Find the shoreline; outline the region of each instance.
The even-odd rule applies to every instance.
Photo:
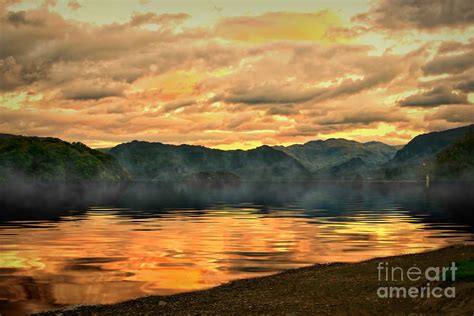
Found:
[[[319,264],[285,271],[267,276],[232,281],[209,289],[164,296],[148,296],[108,305],[88,305],[45,311],[35,315],[140,315],[173,314],[183,315],[196,314],[282,314],[286,313],[299,314],[363,314],[400,313],[452,313],[458,315],[471,315],[474,311],[474,284],[473,280],[439,281],[431,282],[430,286],[443,288],[454,287],[456,291],[456,297],[426,298],[379,298],[376,290],[382,286],[413,287],[420,288],[426,286],[426,278],[419,281],[379,281],[377,266],[379,262],[386,262],[391,266],[396,266],[406,270],[414,266],[424,269],[431,267],[447,267],[453,262],[474,261],[474,245],[463,244],[420,253],[375,258],[355,263],[337,263]]]

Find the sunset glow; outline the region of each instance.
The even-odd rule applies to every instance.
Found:
[[[251,148],[259,146],[301,143],[317,139],[346,138],[364,142],[375,140],[402,145],[420,133],[451,128],[474,122],[474,62],[473,6],[471,1],[423,1],[419,3],[388,1],[245,1],[232,2],[220,0],[208,2],[186,0],[172,1],[140,0],[95,1],[89,0],[7,0],[0,3],[0,133],[56,137],[69,141],[80,141],[92,147],[108,147],[135,139],[177,144],[186,143],[224,149]]]

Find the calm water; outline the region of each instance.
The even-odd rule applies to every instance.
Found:
[[[320,183],[280,184],[258,183],[221,187],[190,184],[155,183],[136,183],[125,186],[90,184],[86,186],[6,185],[1,189],[0,218],[0,311],[2,315],[21,314],[75,304],[110,303],[150,294],[167,294],[206,288],[234,279],[263,275],[315,263],[338,261],[351,262],[381,256],[418,252],[473,240],[473,185],[435,185],[427,189],[424,184],[408,183],[365,183]]]

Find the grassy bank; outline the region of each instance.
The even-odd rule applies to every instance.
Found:
[[[374,259],[360,263],[348,264],[335,263],[291,270],[272,276],[235,281],[207,290],[167,296],[150,296],[111,305],[82,306],[43,314],[48,315],[112,315],[199,314],[351,314],[359,315],[364,314],[436,313],[462,315],[472,315],[474,311],[474,285],[473,270],[474,246],[463,245],[450,247],[431,252]],[[426,286],[427,281],[424,277],[417,281],[410,281],[405,277],[404,281],[380,281],[377,268],[382,261],[391,267],[399,267],[406,271],[415,265],[423,271],[430,267],[440,267],[449,266],[454,260],[458,268],[456,281],[438,281],[430,282],[430,287],[455,287],[455,298],[444,297],[438,298],[381,298],[376,294],[380,286],[413,287],[420,288]]]

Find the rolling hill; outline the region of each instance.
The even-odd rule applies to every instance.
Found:
[[[333,139],[312,141],[301,145],[281,146],[262,146],[249,150],[222,150],[190,145],[172,145],[156,142],[134,141],[106,149],[94,150],[81,143],[69,143],[56,138],[46,137],[29,137],[4,134],[0,134],[0,179],[8,179],[21,178],[56,181],[83,180],[165,180],[180,181],[187,180],[234,181],[245,180],[274,181],[329,180],[334,179],[353,180],[376,179],[399,180],[403,179],[422,180],[428,172],[438,179],[457,179],[472,178],[472,155],[473,140],[472,133],[473,125],[448,130],[424,134],[416,137],[397,152],[395,147],[378,142],[361,143],[344,139]]]
[[[226,151],[207,148],[202,146],[182,145],[176,146],[153,142],[133,141],[128,143],[121,144],[108,150],[109,153],[116,157],[129,172],[134,179],[149,180],[183,180],[193,177],[202,172],[215,172],[230,173],[246,180],[278,180],[305,179],[309,177],[309,172],[295,159],[280,151],[267,146],[263,146],[250,150],[232,150]]]
[[[331,168],[344,164],[354,159],[359,159],[367,166],[373,166],[382,164],[388,161],[397,153],[395,148],[386,144],[379,142],[360,143],[355,141],[343,139],[330,139],[326,140],[311,141],[304,144],[292,145],[287,147],[279,146],[273,147],[295,158],[313,174],[326,174],[331,171]]]
[[[451,179],[474,180],[474,132],[470,132],[460,139],[449,146],[439,153],[438,153],[434,162],[432,165],[432,172],[434,179]]]
[[[470,125],[442,131],[432,132],[419,135],[415,137],[395,154],[395,156],[384,166],[383,171],[385,177],[389,179],[409,179],[414,180],[424,178],[431,169],[433,164],[437,159],[438,155],[463,138],[474,130],[474,124]]]
[[[444,149],[465,135],[471,130],[474,130],[474,124],[447,130],[422,134],[415,137],[401,149],[398,151],[390,162],[394,164],[417,163],[427,159],[431,159]]]
[[[88,180],[124,180],[128,178],[127,172],[123,169],[115,158],[108,154],[92,149],[81,143],[69,143],[56,138],[46,137],[30,137],[4,134],[0,134],[0,179],[16,180],[23,179],[57,181]]]

